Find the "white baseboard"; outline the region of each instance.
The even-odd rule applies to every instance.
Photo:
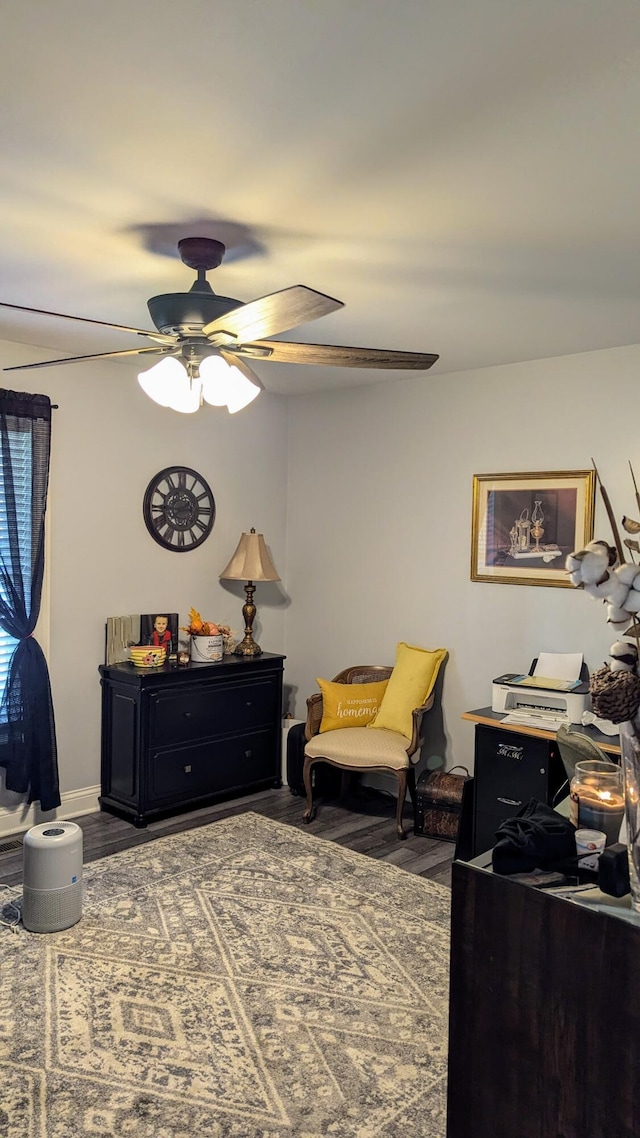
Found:
[[[55,810],[43,813],[37,804],[28,806],[21,800],[17,800],[15,805],[0,805],[0,838],[27,831],[31,826],[50,821],[69,819],[99,810],[98,798],[102,789],[97,785],[76,790],[62,795],[61,806]],[[286,747],[288,730],[296,723],[305,721],[293,720],[282,720],[283,729],[282,750],[282,782],[286,785]],[[4,797],[12,797],[8,792],[4,791]]]
[[[102,788],[98,785],[79,789],[63,794],[60,808],[47,812],[42,812],[38,804],[27,805],[22,801],[17,801],[15,806],[8,805],[0,806],[0,838],[24,832],[34,825],[55,820],[71,819],[78,816],[99,811],[98,799]],[[397,780],[391,776],[376,772],[366,776],[366,783],[378,789],[397,795]],[[286,721],[283,731],[283,781],[286,786],[286,739],[288,728],[298,721]]]
[[[100,786],[91,786],[66,793],[61,796],[61,806],[56,809],[46,812],[41,811],[39,804],[28,805],[22,801],[18,801],[15,806],[7,805],[0,807],[0,838],[25,831],[34,825],[55,820],[63,820],[94,812],[99,809],[98,797],[101,790]]]

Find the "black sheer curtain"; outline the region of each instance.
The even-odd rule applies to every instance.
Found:
[[[0,627],[18,642],[11,661],[8,681],[3,696],[0,719],[0,765],[6,769],[6,788],[27,797],[29,803],[39,801],[44,812],[60,805],[55,724],[47,664],[41,648],[32,635],[39,615],[44,571],[45,513],[48,487],[51,429],[51,404],[48,397],[0,389],[0,457],[4,492],[3,529],[0,544]],[[18,461],[20,443],[27,442],[31,462]],[[26,488],[18,479],[26,470],[31,473]]]

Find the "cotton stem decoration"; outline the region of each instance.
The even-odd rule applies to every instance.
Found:
[[[640,915],[640,602],[640,522],[626,516],[622,517],[622,530],[630,536],[622,541],[608,496],[596,469],[596,475],[614,536],[615,548],[604,541],[591,541],[585,549],[572,552],[565,562],[573,585],[606,605],[607,621],[621,636],[611,645],[609,661],[591,675],[589,688],[595,715],[619,725],[622,764],[624,773],[626,822],[632,909]],[[629,462],[637,506],[640,513],[640,496],[632,466]],[[631,560],[625,561],[625,550]]]
[[[597,479],[614,535],[615,547],[602,540],[591,541],[584,549],[572,552],[567,558],[566,567],[573,585],[606,605],[607,623],[620,635],[634,638],[635,643],[617,639],[610,649],[610,663],[592,674],[590,686],[593,706],[596,714],[617,724],[633,719],[640,707],[640,679],[638,662],[640,653],[640,564],[633,560],[635,554],[640,556],[640,545],[637,538],[629,538],[622,542],[609,497],[594,464]],[[622,520],[623,531],[630,534],[640,534],[640,523],[625,516]],[[640,501],[632,466],[629,462],[639,511]],[[625,547],[633,559],[625,562]]]

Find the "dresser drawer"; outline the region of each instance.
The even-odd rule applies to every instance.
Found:
[[[155,805],[162,802],[171,803],[196,799],[274,779],[279,776],[277,746],[272,729],[153,752],[149,759],[149,799]]]
[[[494,815],[505,816],[516,811],[532,797],[546,802],[549,794],[550,774],[550,742],[512,732],[477,726],[476,733],[475,773],[475,793],[476,809]]]
[[[277,704],[279,687],[275,678],[265,677],[264,679],[194,687],[178,692],[159,692],[151,697],[149,728],[150,745],[156,746],[193,741],[227,733],[232,730],[247,731],[273,722],[279,715]]]

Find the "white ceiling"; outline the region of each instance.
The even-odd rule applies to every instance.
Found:
[[[283,338],[440,353],[431,374],[640,342],[640,4],[635,0],[230,0],[18,0],[3,7],[0,82],[0,300],[150,328],[145,302],[150,295],[189,288],[193,277],[173,252],[177,237],[207,235],[229,239],[229,258],[210,278],[215,291],[245,300],[301,282],[344,300],[346,308]],[[0,338],[43,346],[63,355],[136,346],[127,335],[0,309]],[[389,373],[263,364],[256,367],[268,388],[282,393],[399,377]]]

